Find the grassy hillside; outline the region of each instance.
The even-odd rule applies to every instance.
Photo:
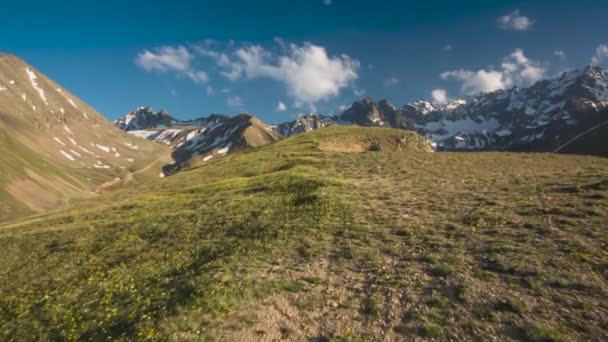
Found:
[[[41,214],[0,227],[0,340],[82,340],[106,337],[121,340],[147,338],[163,340],[257,340],[264,339],[319,340],[446,339],[459,340],[516,339],[532,341],[607,340],[608,242],[608,159],[546,154],[481,153],[426,153],[429,145],[412,133],[387,129],[332,127],[292,137],[248,152],[231,155],[178,174],[137,187],[135,191],[117,191],[74,204],[69,209]],[[338,148],[340,144],[375,147],[366,149]]]
[[[92,108],[30,65],[12,55],[0,54],[0,222],[20,217],[33,212],[41,212],[63,206],[67,201],[93,197],[113,183],[133,183],[142,178],[158,177],[162,165],[171,160],[169,148],[125,134],[118,129]]]

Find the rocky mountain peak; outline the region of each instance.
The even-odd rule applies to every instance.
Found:
[[[378,107],[379,107],[381,111],[396,111],[397,109],[390,101],[386,99],[381,99],[383,100],[378,101]]]
[[[412,102],[406,105],[407,106],[411,107],[415,110],[424,115],[431,113],[438,110],[438,108],[434,106],[431,102],[421,99],[414,102]]]
[[[168,112],[163,109],[156,113],[151,107],[144,107],[142,106],[116,120],[115,125],[121,129],[126,131],[147,129],[150,128],[154,128],[160,125],[170,126],[173,119]]]
[[[274,130],[278,132],[281,136],[288,136],[309,131],[320,128],[330,126],[337,124],[336,118],[328,116],[325,116],[314,113],[310,113],[304,114],[298,116],[295,120],[286,122],[273,126]]]
[[[387,100],[382,100],[377,103],[370,98],[366,98],[353,103],[350,108],[349,108],[341,114],[340,119],[348,122],[366,126],[383,126],[385,121],[390,121],[392,120],[397,109]]]

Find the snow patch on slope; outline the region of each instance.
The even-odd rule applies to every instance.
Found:
[[[67,159],[71,161],[75,161],[74,157],[68,153],[63,150],[60,150],[60,153]]]
[[[469,117],[452,121],[448,119],[434,122],[430,122],[424,125],[416,125],[417,128],[422,128],[427,131],[426,136],[428,140],[437,143],[459,134],[465,134],[478,132],[483,133],[496,130],[500,125],[496,119],[492,118],[486,120],[476,121]]]
[[[94,155],[95,157],[95,153],[94,153],[79,145],[77,147],[82,150],[82,151],[91,155]]]
[[[159,132],[158,131],[140,130],[131,130],[133,131],[128,131],[126,132],[140,138],[152,140],[154,135],[155,136],[159,134]]]
[[[221,155],[224,155],[228,153],[232,145],[232,142],[229,142],[226,146],[218,150],[217,153]]]
[[[68,127],[65,123],[63,127],[65,131],[71,135],[73,135],[73,134],[69,127]]]
[[[78,109],[78,107],[74,101],[68,96],[65,94],[61,88],[56,88],[56,91],[62,95],[69,103],[70,105],[76,109]]]
[[[48,105],[44,90],[39,86],[36,74],[31,70],[28,68],[26,68],[26,72],[29,78],[33,88],[38,92],[40,97],[45,104]]]
[[[110,153],[111,150],[110,147],[104,146],[105,145],[95,144],[94,146],[103,151],[107,153]]]
[[[55,141],[63,146],[66,146],[66,144],[57,137],[54,137],[54,139]]]

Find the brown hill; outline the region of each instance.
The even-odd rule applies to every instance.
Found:
[[[167,148],[135,138],[123,133],[87,104],[25,62],[12,55],[0,54],[0,221],[33,212],[39,212],[58,207],[71,198],[82,198],[95,196],[99,186],[111,180],[120,179],[147,167],[149,171],[139,173],[137,177],[131,177],[133,181],[150,174],[158,175],[161,163],[169,160]],[[156,163],[156,167],[148,167]]]

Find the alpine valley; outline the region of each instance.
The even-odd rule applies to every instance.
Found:
[[[303,115],[292,121],[270,126],[251,114],[215,115],[184,121],[143,106],[111,123],[75,95],[14,55],[0,55],[0,341],[608,341],[608,232],[608,72],[595,66],[567,72],[525,88],[514,88],[457,99],[441,106],[422,100],[397,107],[385,100],[362,99],[337,116]],[[160,74],[167,60],[186,77],[204,77],[186,73],[190,56],[185,50],[165,48],[182,58],[156,58],[152,52],[143,53]]]

